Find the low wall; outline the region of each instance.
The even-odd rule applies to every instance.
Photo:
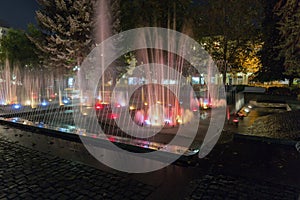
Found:
[[[236,93],[235,96],[236,96],[235,99],[236,97],[235,107],[235,111],[238,111],[244,106],[245,102],[244,96],[244,92],[238,92],[240,93]]]
[[[230,114],[234,114],[233,113],[238,111],[244,106],[245,102],[244,93],[243,91],[237,92],[236,88],[232,88],[232,90],[226,92],[227,98],[227,104]]]
[[[266,92],[266,88],[260,87],[255,87],[245,86],[244,91],[246,93],[261,93],[262,94]]]

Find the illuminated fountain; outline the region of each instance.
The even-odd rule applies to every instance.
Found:
[[[193,149],[198,149],[207,137],[210,150],[212,143],[216,142],[221,129],[217,124],[222,122],[222,110],[218,110],[218,107],[226,107],[226,103],[222,105],[225,96],[222,92],[222,84],[213,81],[217,71],[209,55],[204,53],[200,46],[195,47],[186,40],[186,36],[180,34],[176,37],[177,32],[171,30],[156,28],[143,28],[145,29],[131,30],[122,34],[116,35],[100,44],[87,56],[80,69],[78,76],[79,89],[87,94],[92,94],[87,96],[92,105],[88,112],[75,113],[75,125],[83,130],[85,136],[105,138],[111,142],[140,146],[156,150],[162,150],[178,154],[185,152],[195,153]],[[133,53],[137,62],[126,68],[122,74],[112,74],[118,72],[113,61],[127,53]],[[193,90],[191,80],[193,76],[200,76],[201,73],[205,76],[205,94],[197,93]],[[207,106],[214,108],[209,116],[200,115],[200,107],[201,97]],[[117,48],[109,41],[121,41]],[[161,39],[172,34],[177,39],[172,42],[172,37],[165,39]],[[136,46],[132,43],[121,43],[126,40],[137,42]],[[203,128],[198,128],[201,124],[201,119],[206,120]],[[210,116],[214,116],[212,126],[210,122]],[[198,142],[191,147],[195,138]],[[210,131],[209,138],[205,135]],[[84,143],[89,141],[81,138]],[[217,112],[212,112],[216,107]],[[193,50],[199,48],[199,52]],[[134,34],[136,30],[139,34]]]
[[[76,85],[67,93],[66,79],[58,72],[24,71],[20,72],[18,66],[10,67],[7,62],[5,69],[1,74],[0,100],[5,104],[14,104],[13,109],[7,109],[3,116],[14,122],[86,136],[153,149],[164,149],[171,152],[172,146],[163,145],[168,142],[160,135],[164,134],[168,136],[167,140],[175,136],[182,126],[189,128],[192,124],[198,128],[200,116],[199,112],[202,106],[206,108],[213,107],[224,107],[226,104],[222,95],[222,89],[219,83],[213,83],[212,78],[217,74],[208,54],[201,55],[202,48],[189,43],[183,35],[177,38],[167,37],[167,41],[162,36],[170,36],[175,33],[170,30],[161,30],[164,34],[149,27],[144,33],[133,36],[129,40],[132,44],[124,44],[117,48],[112,45],[107,48],[95,48],[87,57],[78,71]],[[111,36],[110,31],[110,21],[105,19],[100,15],[99,23],[98,40],[99,44]],[[203,94],[196,94],[192,87],[192,76],[199,76],[204,73],[207,93]],[[118,54],[117,59],[129,53],[133,54],[131,66],[118,66],[113,62],[106,63],[111,55]],[[192,131],[186,131],[180,138],[193,138]],[[108,137],[101,137],[99,126],[105,132]],[[106,13],[107,8],[101,4],[100,13]],[[119,73],[118,67],[127,69]],[[137,49],[133,49],[134,44],[141,47]],[[179,151],[185,151],[187,144]],[[173,153],[179,150],[174,147]],[[72,99],[67,96],[72,93]],[[78,91],[76,95],[71,92]],[[203,69],[200,73],[199,68]]]
[[[43,73],[36,71],[29,71],[23,70],[21,73],[18,66],[14,66],[12,70],[9,65],[6,65],[5,68],[0,75],[1,79],[0,93],[1,103],[3,105],[19,104],[21,106],[29,106],[35,109],[39,105],[43,105],[53,97],[53,95],[48,92],[50,91],[45,88],[45,82],[49,81],[50,83],[51,78],[51,74],[47,74],[47,78]]]
[[[210,57],[199,44],[190,43],[185,36],[177,37],[173,30],[162,30],[146,28],[144,32],[130,37],[127,44],[121,34],[113,39],[119,45],[111,44],[105,47],[105,41],[110,40],[112,35],[111,26],[107,5],[101,0],[98,19],[97,47],[87,56],[78,73],[78,86],[83,94],[79,112],[74,115],[79,128],[85,130],[85,134],[98,135],[102,130],[108,135],[128,139],[138,139],[143,138],[147,141],[155,141],[159,136],[154,139],[154,133],[176,135],[181,125],[188,126],[196,119],[200,119],[199,110],[226,106],[221,83],[214,80],[218,73]],[[206,93],[196,95],[192,87],[192,80],[195,76],[203,80],[198,84],[205,88]],[[119,66],[109,59],[116,55],[115,60],[125,55],[131,55],[129,66]],[[140,46],[135,50],[133,46]],[[101,130],[99,130],[98,124],[100,124]],[[190,133],[186,133],[188,138]]]
[[[67,121],[71,127],[74,123],[70,114],[65,113],[67,110],[66,106],[62,108],[60,102],[64,102],[65,106],[73,103],[70,101],[66,102],[66,98],[59,93],[64,94],[59,89],[63,91],[65,87],[63,84],[65,82],[64,77],[54,70],[52,71],[48,71],[37,69],[32,70],[27,68],[21,68],[17,65],[11,66],[9,62],[6,61],[0,72],[0,115],[1,119],[25,125],[31,125],[41,127],[48,127],[52,126],[56,128],[66,124]]]
[[[7,59],[4,66],[0,74],[1,84],[0,100],[2,105],[17,103],[17,95],[16,93],[17,87],[20,83],[18,79],[20,76],[18,68],[13,68],[15,69],[11,70],[11,67]]]

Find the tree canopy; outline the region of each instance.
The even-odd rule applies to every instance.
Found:
[[[82,0],[78,1],[74,0],[56,0],[52,1],[44,0],[37,0],[41,8],[36,13],[36,17],[39,29],[42,32],[38,38],[35,34],[29,36],[39,49],[46,55],[49,60],[47,63],[51,67],[62,67],[71,68],[81,63],[84,57],[88,54],[95,44],[93,38],[94,16],[94,12],[95,0]]]
[[[281,38],[281,41],[278,47],[280,48],[280,54],[284,59],[285,74],[291,79],[296,77],[300,77],[300,19],[300,0],[290,0],[288,1],[280,0],[276,7],[277,15],[281,18],[278,24]]]
[[[279,18],[274,11],[274,8],[278,0],[263,0],[264,17],[262,23],[262,37],[263,45],[261,50],[259,53],[262,65],[260,69],[256,74],[255,80],[261,81],[263,82],[277,80],[282,80],[285,78],[284,73],[283,57],[280,54],[280,50],[278,46],[280,42],[280,37],[278,27]]]
[[[0,43],[1,61],[4,62],[5,58],[9,60],[11,64],[17,64],[23,67],[27,66],[28,67],[33,66],[38,63],[38,57],[36,53],[36,49],[34,45],[27,37],[25,31],[12,29],[9,29],[6,34],[0,39]]]
[[[204,46],[207,51],[212,55],[220,70],[223,74],[223,81],[225,84],[226,73],[232,69],[240,69],[244,67],[239,65],[247,63],[244,57],[252,52],[251,57],[255,51],[254,47],[261,44],[260,38],[261,28],[262,9],[260,1],[241,0],[239,1],[217,0],[206,0],[204,4],[199,4],[198,10],[198,14],[196,22],[196,36]]]
[[[121,23],[122,31],[134,28],[140,27],[151,26],[168,28],[179,31],[184,31],[183,29],[187,22],[191,23],[190,19],[193,17],[193,0],[164,0],[166,1],[154,0],[151,1],[147,0],[125,0],[120,2],[121,14]]]
[[[37,48],[26,52],[35,51],[44,62],[47,67],[64,68],[72,68],[76,65],[80,65],[83,60],[99,41],[95,27],[100,27],[98,31],[106,28],[100,20],[95,18],[100,14],[110,26],[111,30],[110,34],[115,34],[133,28],[149,26],[155,26],[173,29],[188,34],[198,41],[201,42],[219,66],[219,70],[225,75],[226,72],[247,71],[255,72],[261,66],[257,78],[263,81],[282,79],[289,76],[299,76],[299,29],[299,0],[293,0],[289,1],[281,0],[277,7],[276,16],[273,9],[278,0],[267,1],[233,0],[169,0],[163,1],[155,0],[151,1],[145,0],[107,0],[107,12],[97,9],[103,4],[104,0],[55,0],[51,1],[45,0],[37,0],[40,5],[40,9],[36,14],[38,24],[37,28],[30,26],[27,35]],[[263,43],[262,50],[258,51]]]

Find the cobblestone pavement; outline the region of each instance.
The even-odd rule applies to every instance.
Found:
[[[112,173],[101,170],[76,162],[63,159],[56,156],[22,146],[18,143],[9,141],[6,137],[0,137],[0,199],[139,199],[186,199],[297,199],[300,192],[300,188],[289,184],[289,180],[296,185],[299,183],[298,178],[279,182],[281,178],[294,176],[297,177],[298,155],[290,155],[293,150],[279,147],[275,152],[273,145],[266,147],[261,147],[256,144],[256,150],[249,152],[253,144],[237,143],[224,149],[221,145],[213,151],[208,157],[200,162],[198,167],[183,167],[179,170],[169,171],[169,170],[177,167],[171,166],[166,169],[162,169],[167,173],[157,174],[140,175],[138,179],[130,175],[117,173]],[[146,175],[153,179],[162,179],[162,182],[158,184],[148,184],[140,180],[144,179]],[[286,158],[286,162],[279,163],[273,163],[282,157]],[[174,178],[166,179],[166,174]],[[261,156],[257,156],[260,151],[264,152]],[[182,177],[183,179],[176,179],[176,177]],[[291,169],[287,164],[291,163]],[[266,178],[269,176],[275,179]],[[278,158],[273,158],[276,154]],[[167,183],[167,187],[162,185]],[[269,156],[269,160],[265,159]]]
[[[132,199],[138,200],[147,198],[155,189],[153,186],[147,185],[137,181],[121,175],[106,172],[75,162],[62,159],[52,155],[41,153],[41,152],[26,148],[2,138],[0,138],[0,199]]]
[[[262,200],[298,200],[299,196],[299,190],[294,188],[280,185],[274,184],[267,182],[259,182],[256,180],[252,180],[241,178],[237,178],[221,175],[207,175],[202,178],[191,181],[189,187],[192,193],[184,199],[189,200],[195,200],[202,199],[200,200],[208,199],[221,200],[248,199],[255,200],[253,199]]]
[[[229,128],[234,132],[242,134],[254,136],[264,137],[277,139],[296,140],[300,140],[300,110],[291,111],[287,111],[282,109],[266,108],[262,108],[253,106],[253,107],[247,115],[242,121],[240,118],[238,127],[232,126]]]
[[[262,136],[280,139],[292,139],[296,140],[300,138],[300,111],[289,111],[291,112],[286,112],[278,114],[270,115],[261,117],[254,121],[253,125],[248,128],[247,134],[252,135]]]

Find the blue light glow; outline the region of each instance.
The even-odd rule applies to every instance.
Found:
[[[13,104],[12,108],[13,106],[13,109],[20,109],[21,107],[21,105],[19,104]]]
[[[43,106],[47,106],[49,104],[45,101],[44,101],[40,104]]]
[[[68,104],[69,102],[69,100],[68,99],[64,99],[63,102],[64,104]]]

